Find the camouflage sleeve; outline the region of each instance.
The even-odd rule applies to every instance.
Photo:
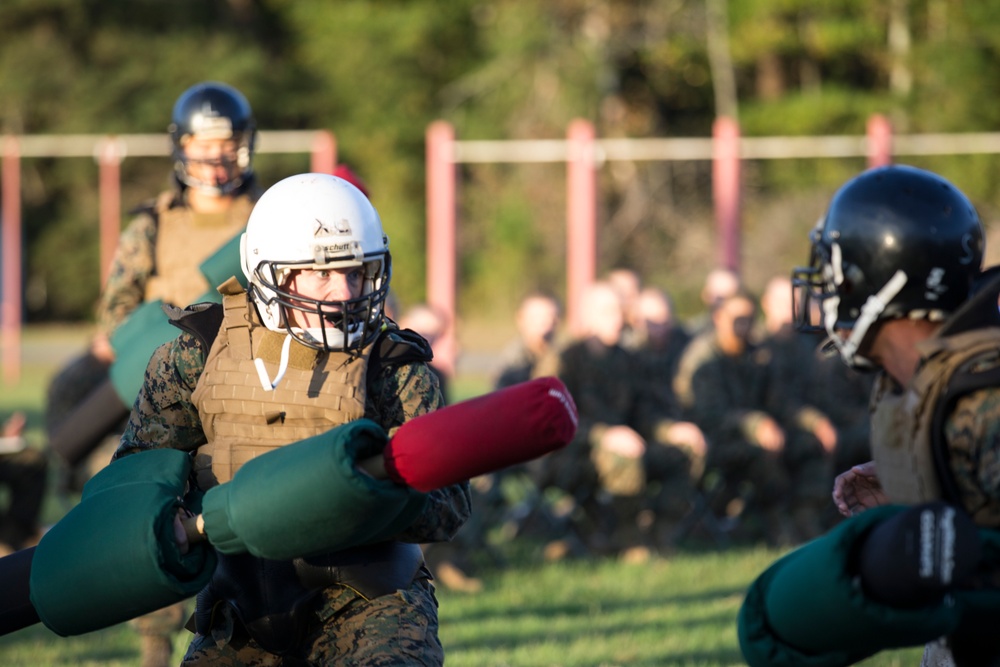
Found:
[[[176,339],[160,346],[152,355],[145,372],[143,385],[133,406],[127,426],[113,460],[138,451],[168,447],[190,452],[206,442],[198,413],[190,398],[204,368],[205,354],[200,341],[190,333],[181,333]]]
[[[107,280],[101,294],[97,308],[98,329],[109,336],[144,300],[146,283],[154,268],[154,250],[156,227],[153,217],[148,214],[143,214],[134,219],[122,233],[111,264]]]
[[[412,418],[428,413],[445,405],[437,378],[424,362],[385,366],[369,388],[369,397],[366,416],[380,424],[392,436],[401,425]],[[469,517],[471,510],[471,498],[468,481],[428,493],[428,502],[423,512],[411,526],[397,538],[403,541],[421,543],[450,540]]]
[[[973,511],[985,505],[1000,507],[1000,389],[990,388],[977,391],[960,398],[945,424],[945,435],[949,450],[951,467],[955,480],[964,499],[966,508]]]

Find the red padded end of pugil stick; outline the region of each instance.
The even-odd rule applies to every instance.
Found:
[[[555,377],[545,377],[518,384],[449,406],[410,420],[396,432],[384,450],[385,468],[393,480],[423,492],[443,487],[539,457],[567,445],[576,432],[578,417],[574,401],[563,383]]]

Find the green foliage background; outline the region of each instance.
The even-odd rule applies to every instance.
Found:
[[[185,88],[201,80],[224,80],[246,92],[262,129],[329,129],[336,133],[340,155],[367,180],[390,235],[396,264],[395,286],[404,306],[424,297],[424,138],[427,124],[441,118],[454,124],[459,139],[558,139],[574,117],[590,119],[602,137],[710,136],[717,105],[713,83],[720,73],[707,48],[708,0],[337,0],[138,0],[122,3],[93,0],[5,0],[0,9],[0,133],[117,133],[165,131],[173,101]],[[741,128],[744,135],[863,134],[871,113],[887,114],[899,133],[993,131],[1000,121],[996,82],[1000,59],[1000,0],[721,0]],[[464,165],[460,190],[460,312],[467,317],[508,315],[520,293],[542,285],[563,292],[565,249],[565,172],[562,165]],[[599,271],[626,263],[675,293],[681,313],[694,309],[700,280],[715,259],[709,163],[616,163],[601,168]],[[98,289],[96,165],[89,159],[27,159],[23,163],[28,321],[88,320]],[[805,259],[805,236],[836,186],[865,165],[858,159],[762,161],[745,165],[744,271],[751,287]],[[993,156],[951,156],[907,160],[942,172],[971,194],[988,223],[996,210],[999,161]],[[123,164],[123,208],[127,211],[166,186],[167,160],[132,158]],[[265,185],[309,166],[307,157],[258,156],[258,168]]]

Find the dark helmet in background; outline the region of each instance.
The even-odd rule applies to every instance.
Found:
[[[811,266],[793,270],[797,327],[801,331],[825,329],[846,363],[859,369],[873,366],[865,356],[879,322],[898,317],[942,321],[966,301],[982,268],[985,234],[978,214],[966,195],[938,174],[908,166],[899,165],[870,169],[844,184],[832,199],[826,214],[811,233]],[[837,335],[837,330],[851,330],[845,339]]]
[[[222,194],[230,194],[249,181],[252,175],[252,160],[256,138],[256,125],[250,105],[242,93],[229,85],[217,82],[202,82],[186,90],[177,100],[173,108],[171,124],[168,128],[172,144],[172,153],[177,178],[188,187],[210,190]],[[185,147],[192,139],[216,139],[231,140],[233,147],[232,153],[215,160],[225,165],[229,177],[211,182],[191,174],[191,160],[185,153]]]

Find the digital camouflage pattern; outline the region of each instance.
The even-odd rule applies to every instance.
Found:
[[[206,355],[201,343],[190,333],[181,333],[179,337],[155,350],[147,369],[143,388],[136,400],[115,458],[146,449],[166,447],[192,452],[206,442],[197,409],[191,402],[191,396],[204,365]],[[365,416],[382,426],[391,436],[405,421],[439,408],[443,403],[436,377],[425,363],[414,363],[395,366],[385,366],[374,378],[369,390]],[[409,542],[430,542],[450,539],[466,519],[470,511],[467,485],[458,485],[430,493],[427,507],[419,518],[399,539]]]
[[[990,388],[977,391],[959,399],[944,426],[952,473],[967,508],[970,512],[987,505],[1000,508],[1000,388]]]
[[[184,262],[200,261],[207,258],[229,239],[219,242],[218,233],[230,238],[244,226],[253,202],[261,193],[252,181],[245,185],[241,193],[235,196],[225,214],[199,214],[191,212],[185,203],[184,190],[163,192],[152,202],[144,206],[121,234],[97,308],[98,331],[110,336],[147,298],[147,290],[151,280],[165,280],[175,282],[183,279],[189,269]],[[160,226],[157,210],[188,212],[193,218],[211,220],[211,225],[195,222],[187,230],[209,230],[211,226],[224,231],[209,231],[209,236],[196,236],[204,245],[184,236],[179,237],[174,244],[185,243],[184,261],[179,265],[157,266],[157,245]],[[196,299],[202,292],[195,289],[187,299]],[[189,303],[176,303],[172,305],[185,306]],[[185,293],[192,286],[186,285]]]
[[[418,580],[408,589],[367,601],[347,587],[332,587],[323,591],[322,600],[316,611],[315,627],[321,629],[302,639],[300,652],[282,657],[265,652],[249,638],[238,635],[227,644],[221,645],[210,636],[197,636],[190,646],[182,663],[183,667],[285,667],[304,665],[364,665],[368,667],[424,666],[431,667],[444,664],[444,653],[438,638],[437,603],[432,586],[425,580]]]
[[[343,658],[354,650],[366,655],[384,646],[420,654],[421,659],[362,663],[367,664],[441,664],[443,658],[437,637],[436,604],[429,584],[419,578],[409,590],[367,601],[351,590],[335,587],[325,590],[320,616],[322,622],[309,646],[317,656],[336,655]],[[190,399],[204,366],[206,353],[201,342],[187,332],[157,349],[150,361],[144,382],[115,458],[148,449],[169,447],[192,452],[206,442],[198,413]],[[367,394],[366,416],[382,426],[391,435],[406,421],[439,408],[444,401],[435,375],[424,362],[384,366],[373,376]],[[415,544],[450,540],[471,513],[468,484],[462,484],[431,492],[423,512],[397,539]],[[209,638],[197,636],[189,651],[192,665],[250,665],[299,664],[294,662],[283,662],[236,636],[231,643],[220,648]],[[305,664],[335,664],[341,660]]]
[[[97,310],[98,329],[107,334],[111,333],[137,308],[144,302],[145,284],[154,271],[155,257],[156,221],[150,213],[146,212],[135,217],[121,233]]]

